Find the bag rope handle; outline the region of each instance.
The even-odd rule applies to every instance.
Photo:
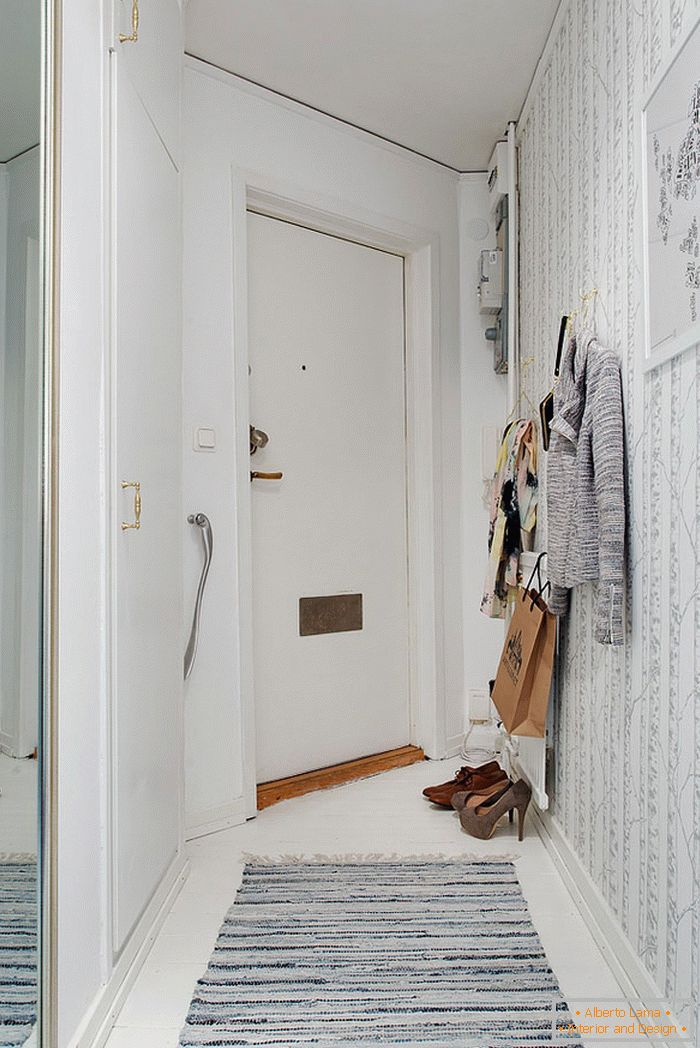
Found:
[[[542,597],[547,590],[552,588],[549,579],[543,585],[540,565],[547,552],[543,550],[539,555],[534,566],[527,584],[523,591],[522,600],[525,601],[530,590],[533,580],[537,575],[537,596]],[[534,609],[535,599],[531,597],[531,605],[530,610]]]

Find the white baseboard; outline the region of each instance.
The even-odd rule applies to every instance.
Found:
[[[649,1003],[662,1000],[664,996],[634,950],[615,916],[563,833],[556,820],[550,812],[532,809],[537,830],[585,921],[622,991],[627,998]]]
[[[188,876],[189,865],[183,850],[173,862],[115,964],[108,982],[101,989],[69,1044],[68,1048],[102,1048],[106,1042],[119,1012],[143,965],[163,923]]]
[[[245,799],[241,796],[232,803],[186,816],[185,836],[187,841],[204,836],[240,825],[246,821],[247,817]]]

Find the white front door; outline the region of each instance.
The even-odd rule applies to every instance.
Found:
[[[406,745],[410,739],[408,646],[404,311],[404,263],[401,257],[251,212],[248,217],[251,423],[269,436],[269,444],[251,456],[251,470],[284,473],[282,480],[252,479],[254,676],[258,782],[264,782]]]

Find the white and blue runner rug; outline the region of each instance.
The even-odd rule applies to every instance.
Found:
[[[244,870],[243,883],[221,929],[209,967],[197,985],[180,1042],[181,1048],[250,1045],[290,1046],[303,1045],[369,1048],[382,1045],[459,1046],[510,1046],[577,1043],[553,1030],[569,1013],[530,918],[512,861],[406,860],[396,861],[249,861]]]
[[[37,866],[34,857],[0,857],[0,1047],[5,1048],[17,1048],[29,1038],[37,1016]]]

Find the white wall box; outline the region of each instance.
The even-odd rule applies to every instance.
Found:
[[[488,165],[487,174],[487,182],[489,194],[489,202],[491,211],[495,210],[502,197],[509,193],[510,171],[510,159],[507,141],[498,141],[495,146]]]
[[[504,299],[503,286],[503,252],[499,249],[487,249],[480,252],[478,295],[480,310],[481,314],[494,314],[499,312],[503,306]]]

